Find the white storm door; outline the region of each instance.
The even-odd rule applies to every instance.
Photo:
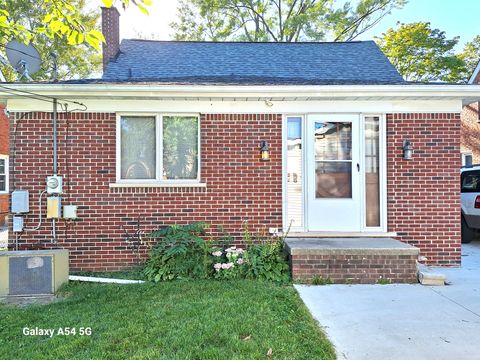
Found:
[[[360,159],[360,120],[359,115],[347,114],[315,114],[307,116],[306,142],[307,210],[307,222],[309,231],[322,231],[355,232],[361,230],[361,185],[360,172],[361,168]]]

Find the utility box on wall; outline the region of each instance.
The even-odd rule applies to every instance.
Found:
[[[16,190],[12,192],[11,197],[11,212],[15,214],[28,213],[29,211],[29,192],[26,190]]]
[[[69,270],[68,250],[62,249],[55,249],[53,250],[13,251],[0,252],[0,297],[15,296],[26,296],[49,295],[55,294],[62,284],[68,282]]]

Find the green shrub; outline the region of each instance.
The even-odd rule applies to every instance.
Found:
[[[280,282],[288,282],[290,279],[290,271],[288,261],[288,257],[284,250],[284,237],[270,237],[265,234],[253,233],[249,230],[248,224],[246,221],[243,225],[243,242],[247,245],[243,257],[245,266],[243,267],[244,273],[244,277],[248,279],[256,279]]]
[[[274,238],[258,243],[255,242],[248,245],[244,254],[244,276],[248,279],[256,279],[273,281],[278,282],[288,282],[290,278],[290,273],[287,258],[283,248],[283,240]]]
[[[209,253],[209,246],[202,236],[205,236],[205,229],[209,227],[204,223],[195,223],[187,225],[173,225],[154,231],[147,236],[160,239],[150,252],[150,258],[146,262],[144,271],[147,279],[157,282],[166,280],[181,279],[208,278],[213,274],[212,259]]]
[[[230,245],[234,238],[222,231],[220,241],[214,243],[205,241],[204,236],[207,225],[203,223],[195,223],[188,225],[172,225],[152,232],[148,237],[159,238],[158,243],[152,248],[149,259],[145,265],[144,272],[148,280],[157,282],[178,279],[188,279],[211,278],[227,280],[240,278],[265,280],[279,282],[289,282],[290,274],[287,256],[283,250],[283,238],[271,238],[265,235],[252,234],[245,223],[243,231],[243,242],[246,246],[244,250]]]

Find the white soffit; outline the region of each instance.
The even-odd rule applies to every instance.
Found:
[[[480,85],[326,85],[316,86],[312,85],[296,86],[254,86],[198,85],[194,86],[182,85],[134,84],[55,84],[24,83],[20,84],[1,84],[0,89],[0,98],[7,102],[9,107],[17,102],[9,99],[28,99],[28,92],[48,96],[80,101],[95,100],[159,100],[166,101],[211,102],[256,102],[268,100],[279,102],[356,101],[460,101],[464,105],[480,100]],[[29,98],[30,102],[41,103]]]

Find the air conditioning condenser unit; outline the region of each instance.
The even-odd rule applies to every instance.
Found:
[[[69,270],[68,250],[62,249],[54,249],[50,250],[12,251],[0,251],[0,297],[15,296],[25,296],[54,295],[63,283],[68,282]]]

